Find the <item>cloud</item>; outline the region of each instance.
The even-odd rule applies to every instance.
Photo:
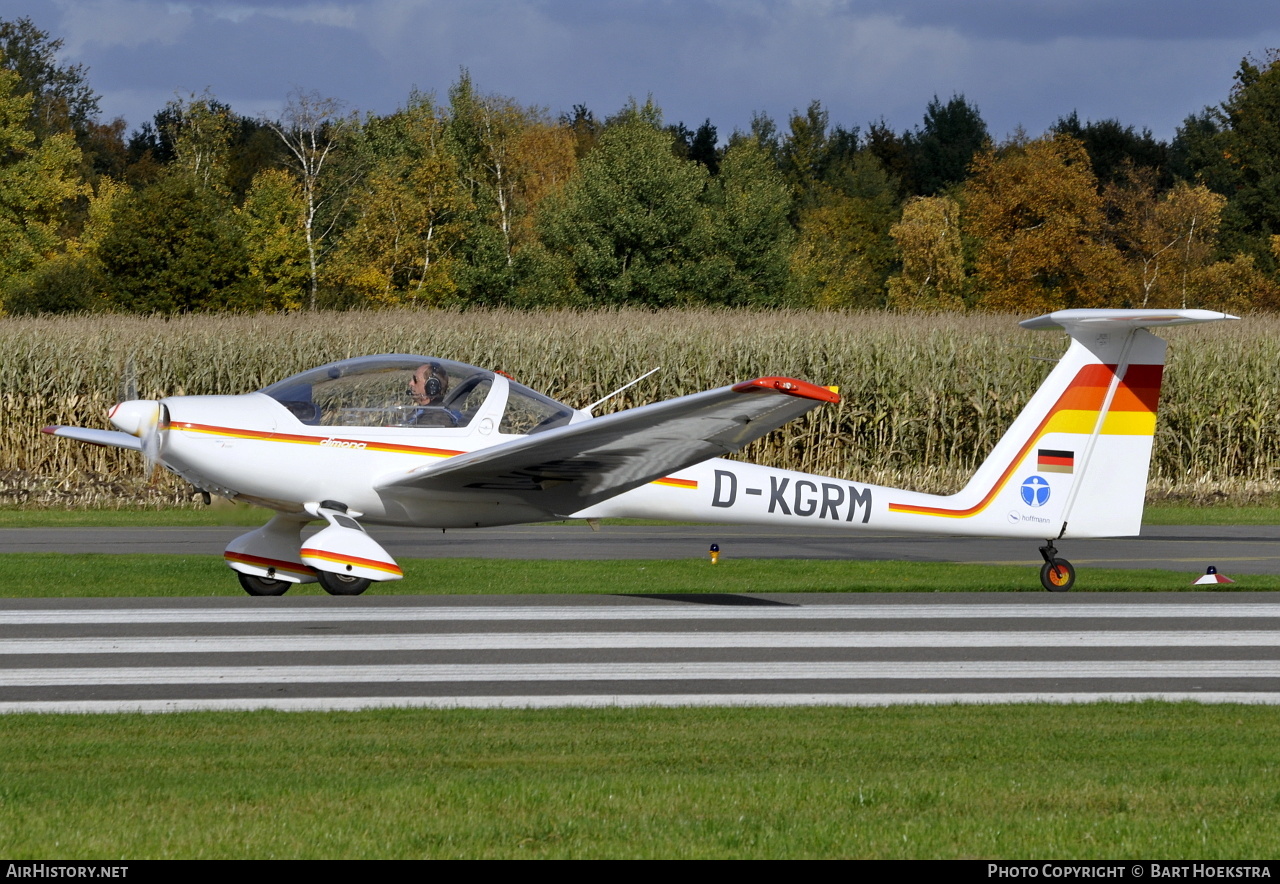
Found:
[[[560,113],[584,103],[603,118],[631,99],[653,95],[669,121],[696,125],[709,117],[723,135],[748,125],[754,111],[766,112],[784,124],[789,113],[821,99],[834,122],[857,126],[882,117],[898,131],[919,124],[929,99],[961,93],[977,104],[997,137],[1020,125],[1037,134],[1074,109],[1085,119],[1115,118],[1168,139],[1184,117],[1226,97],[1240,57],[1280,43],[1280,28],[1270,7],[1258,2],[1077,0],[724,0],[262,0],[6,0],[6,16],[31,15],[39,26],[66,41],[64,60],[87,65],[107,116],[122,115],[136,128],[180,91],[210,91],[246,115],[276,109],[294,86],[333,96],[363,110],[386,113],[403,104],[414,87],[443,96],[465,66],[479,88]]]

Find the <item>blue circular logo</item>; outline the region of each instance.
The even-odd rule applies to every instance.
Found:
[[[1050,486],[1044,478],[1038,475],[1033,475],[1021,484],[1021,495],[1024,502],[1030,507],[1041,507],[1048,502],[1050,495]]]

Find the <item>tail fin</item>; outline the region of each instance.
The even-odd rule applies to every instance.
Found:
[[[1059,311],[1020,323],[1026,329],[1063,328],[1072,338],[1071,346],[962,492],[927,505],[919,495],[909,495],[910,503],[889,504],[890,512],[955,519],[956,533],[1031,536],[1045,538],[1137,535],[1140,528],[1167,342],[1144,329],[1238,318],[1206,310],[1114,310],[1078,309]]]

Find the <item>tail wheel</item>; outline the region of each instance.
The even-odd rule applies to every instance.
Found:
[[[1052,563],[1047,562],[1041,567],[1040,578],[1045,589],[1051,592],[1065,592],[1071,589],[1075,581],[1075,570],[1073,565],[1067,560],[1060,558],[1053,558]]]
[[[331,595],[348,596],[361,595],[372,583],[370,579],[356,577],[349,575],[324,571],[317,571],[317,577],[322,587]]]
[[[242,587],[249,594],[253,596],[281,596],[292,586],[289,581],[269,579],[248,574],[237,572],[237,576]]]

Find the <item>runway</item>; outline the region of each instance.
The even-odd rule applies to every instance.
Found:
[[[1040,565],[1036,541],[879,534],[824,534],[796,528],[768,529],[737,526],[606,526],[595,533],[582,522],[448,531],[369,526],[369,532],[396,558],[470,557],[516,559],[661,559],[704,558],[711,543],[719,544],[722,557],[885,560]],[[1280,526],[1145,526],[1141,537],[1094,540],[1063,540],[1058,543],[1059,553],[1081,567],[1162,568],[1201,574],[1211,564],[1224,573],[1280,574]],[[221,554],[229,541],[249,528],[159,528],[0,528],[0,552]]]
[[[335,710],[385,707],[478,708],[600,706],[855,705],[1183,700],[1274,704],[1280,702],[1280,599],[1269,593],[1040,596],[977,593],[961,596],[928,594],[632,596],[546,596],[59,600],[0,600],[0,712],[158,712],[215,709]]]

